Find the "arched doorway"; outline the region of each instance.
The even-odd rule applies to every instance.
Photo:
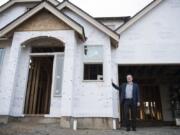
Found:
[[[23,47],[30,46],[31,49],[30,54],[29,69],[28,80],[26,89],[26,93],[24,109],[24,114],[29,115],[33,114],[37,115],[42,114],[49,114],[50,110],[51,94],[54,87],[58,87],[59,86],[59,89],[61,89],[59,85],[62,83],[62,77],[63,61],[62,59],[58,59],[59,55],[63,57],[64,49],[64,45],[60,40],[50,37],[38,37],[29,40],[23,43]],[[52,86],[56,84],[59,84],[56,86]],[[55,67],[58,65],[58,68]],[[58,82],[59,83],[55,83],[53,82]],[[57,77],[57,75],[59,76],[61,77]]]

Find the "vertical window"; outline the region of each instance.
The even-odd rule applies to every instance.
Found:
[[[0,73],[1,71],[1,70],[3,62],[5,51],[5,49],[4,48],[0,48]]]
[[[62,83],[63,75],[62,77],[63,73],[63,69],[64,57],[61,55],[57,55],[59,54],[55,55],[55,72],[54,81],[54,85],[55,89],[54,87],[55,92],[54,90],[54,96],[61,96],[62,92]]]
[[[83,62],[84,62],[83,64],[84,68],[83,77],[84,80],[91,80],[98,81],[103,80],[103,46],[101,45],[85,45],[84,47]]]

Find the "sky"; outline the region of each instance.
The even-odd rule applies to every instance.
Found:
[[[137,13],[137,12],[143,8],[153,0],[69,0],[73,3],[94,17],[113,17],[128,16],[132,16]],[[9,0],[0,0],[0,5],[1,5],[8,1]],[[58,0],[61,1],[63,0]]]

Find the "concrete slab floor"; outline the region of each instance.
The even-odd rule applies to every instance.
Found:
[[[91,130],[79,129],[76,131],[71,130],[73,129],[65,129],[59,128],[59,125],[57,124],[43,124],[25,123],[20,123],[14,122],[12,123],[4,124],[0,124],[0,135],[179,135],[180,131],[180,127],[153,127],[139,128],[138,127],[136,132],[132,131],[128,132],[125,131],[125,128],[122,128],[118,130]]]

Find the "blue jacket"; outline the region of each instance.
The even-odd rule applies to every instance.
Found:
[[[120,95],[120,99],[121,103],[124,103],[126,92],[126,87],[127,83],[124,83],[120,86],[119,87],[113,83],[112,82],[113,87],[118,90],[119,90]],[[136,102],[140,102],[140,93],[139,90],[140,92],[138,84],[134,83],[133,84],[133,103],[136,104],[138,103]]]

